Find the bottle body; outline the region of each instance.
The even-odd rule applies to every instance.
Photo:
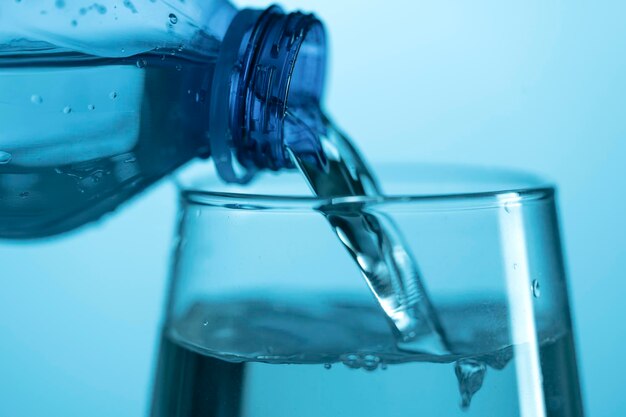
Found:
[[[211,61],[196,62],[167,54],[115,59],[102,59],[80,56],[0,68],[0,123],[5,127],[0,134],[1,149],[10,159],[0,167],[0,236],[12,238],[38,237],[65,232],[98,218],[160,178],[196,156],[208,156],[206,137],[208,126],[207,96],[214,65]]]
[[[164,176],[195,157],[209,157],[208,135],[210,89],[215,62],[223,36],[236,10],[225,0],[193,1],[172,5],[164,0],[140,2],[103,1],[88,7],[74,1],[5,2],[0,7],[0,138],[0,237],[14,239],[35,238],[63,233],[99,218]]]
[[[56,1],[53,10],[42,8],[50,3],[40,0],[25,8],[21,2],[0,5],[0,84],[0,176],[0,238],[20,239],[47,236],[68,231],[98,218],[192,158],[212,156],[223,179],[233,182],[248,182],[259,168],[277,170],[293,167],[283,142],[287,103],[320,102],[325,66],[325,39],[323,27],[314,16],[295,13],[287,15],[275,5],[266,10],[245,10],[238,13],[226,0],[180,2],[172,5],[166,0],[145,1],[140,4],[108,2],[80,8],[72,1]],[[319,142],[297,141],[305,153],[320,154]],[[236,164],[243,168],[244,176],[237,175]]]

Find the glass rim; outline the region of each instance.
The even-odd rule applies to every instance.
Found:
[[[314,196],[215,191],[204,190],[199,187],[187,187],[179,185],[179,195],[181,202],[185,205],[203,207],[221,207],[226,209],[243,210],[288,211],[312,211],[321,210],[328,211],[330,207],[352,205],[407,207],[411,210],[456,210],[507,207],[511,204],[518,206],[540,201],[552,199],[556,192],[556,188],[552,183],[525,171],[502,168],[488,168],[476,166],[455,164],[426,164],[426,166],[452,168],[467,172],[487,172],[491,175],[515,176],[525,185],[516,187],[493,187],[494,189],[484,191],[425,193],[394,193],[377,196],[360,196],[320,197]]]

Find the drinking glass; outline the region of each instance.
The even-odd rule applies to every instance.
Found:
[[[386,196],[322,199],[311,197],[298,174],[265,175],[249,188],[221,186],[207,178],[185,183],[180,192],[180,219],[153,397],[152,417],[288,417],[380,416],[583,417],[555,198],[555,188],[533,175],[504,170],[466,167],[391,164],[375,166]],[[328,223],[328,213],[345,216],[362,215],[383,216],[401,232],[405,246],[419,266],[421,283],[446,343],[446,352],[404,349],[394,333],[391,324],[354,261]]]

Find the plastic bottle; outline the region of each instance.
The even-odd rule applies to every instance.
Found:
[[[282,142],[287,104],[318,103],[322,92],[325,66],[325,36],[322,24],[314,16],[298,13],[285,14],[280,8],[236,11],[226,0],[199,1],[140,0],[86,2],[69,0],[9,1],[0,3],[0,197],[0,238],[27,239],[67,232],[96,219],[192,159],[213,157],[221,176],[228,181],[246,183],[259,168],[276,170],[292,167]],[[319,143],[303,141],[299,146],[319,155]]]

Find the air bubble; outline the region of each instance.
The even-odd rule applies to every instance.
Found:
[[[172,24],[176,24],[178,22],[178,18],[174,13],[170,13],[169,16],[169,22]]]
[[[12,154],[8,152],[4,151],[0,151],[0,165],[8,164],[11,160],[12,158]]]
[[[365,370],[372,371],[378,368],[378,366],[380,362],[380,358],[374,355],[368,354],[363,357],[362,365]]]
[[[72,112],[72,108],[69,106],[65,106],[62,111],[63,111],[64,114],[70,114]]]
[[[109,95],[109,98],[113,100],[117,98],[118,97],[118,93],[116,91],[112,91]]]
[[[533,296],[536,298],[538,298],[541,296],[541,292],[540,285],[539,281],[535,279],[535,280],[532,281],[532,288],[531,286]]]
[[[19,197],[24,198],[28,197],[30,194],[30,192],[26,191],[19,193]]]
[[[360,367],[359,358],[357,355],[353,354],[348,354],[343,360],[344,365],[345,365],[351,368],[356,369]]]
[[[55,3],[56,8],[58,8],[60,9],[65,7],[65,0],[56,0]]]
[[[206,327],[207,326],[209,325],[209,321],[205,321],[201,324]]]
[[[91,104],[90,104],[87,106],[88,110],[95,110],[95,105]]]
[[[198,103],[204,102],[206,97],[206,91],[204,90],[199,90],[195,95],[195,101]]]
[[[325,363],[324,366],[325,369],[330,370],[332,368],[332,364],[330,363]]]
[[[144,68],[147,64],[146,60],[143,58],[138,58],[136,62],[136,66],[139,68]]]
[[[33,94],[30,99],[31,102],[35,104],[41,104],[43,101],[42,97],[40,95],[34,94]]]

